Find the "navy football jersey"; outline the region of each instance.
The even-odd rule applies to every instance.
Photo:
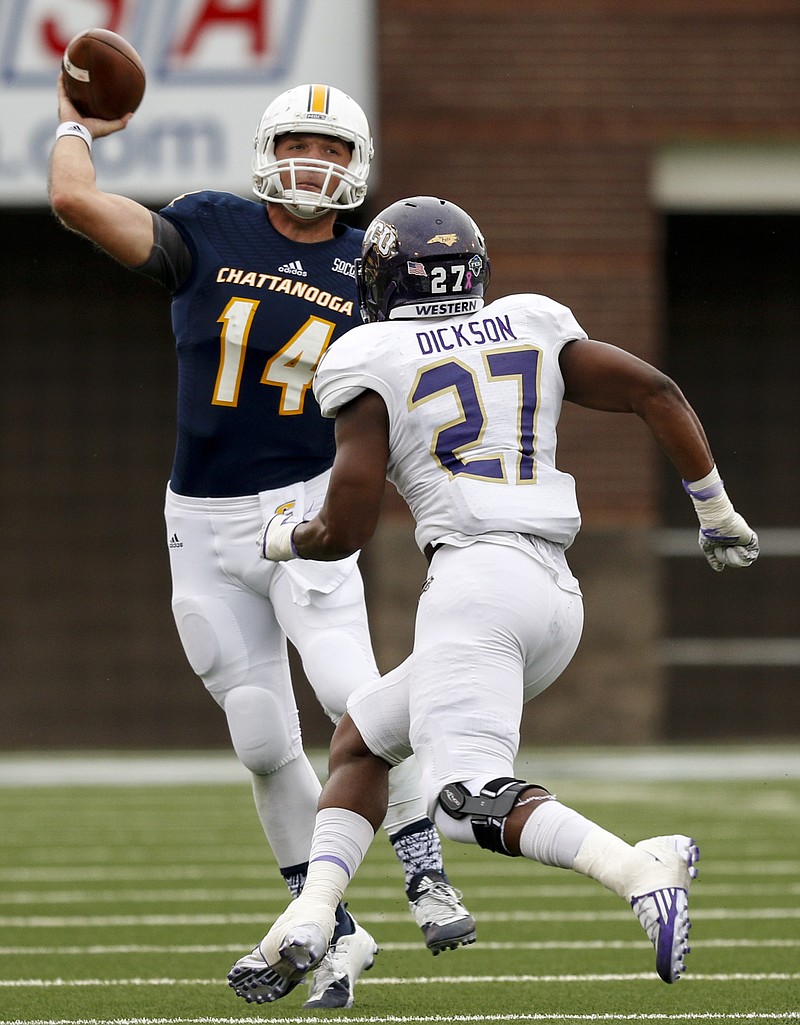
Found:
[[[334,454],[333,422],[322,417],[311,387],[315,367],[332,341],[360,321],[355,295],[354,260],[360,253],[362,231],[336,224],[332,241],[304,244],[287,239],[272,227],[264,205],[227,193],[203,191],[180,197],[159,212],[177,226],[192,255],[192,271],[172,297],[172,319],[178,358],[177,443],[170,484],[173,492],[194,497],[227,497],[252,494],[312,478],[330,467]]]

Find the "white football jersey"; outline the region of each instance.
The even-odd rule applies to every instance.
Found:
[[[564,389],[558,357],[566,341],[588,338],[569,309],[542,295],[520,294],[498,299],[475,314],[437,319],[388,321],[360,326],[343,335],[326,353],[315,376],[314,391],[324,416],[334,416],[339,408],[367,389],[380,393],[387,407],[390,425],[390,457],[387,475],[407,503],[416,521],[416,539],[420,548],[454,534],[472,537],[493,532],[513,532],[533,535],[568,546],[581,526],[573,477],[556,468],[557,427]]]

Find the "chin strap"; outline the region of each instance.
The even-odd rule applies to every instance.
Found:
[[[293,214],[299,218],[309,221],[316,220],[329,213],[335,208],[330,206],[324,207],[320,207],[310,203],[309,204],[287,203],[286,208]]]

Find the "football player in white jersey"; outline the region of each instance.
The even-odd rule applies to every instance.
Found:
[[[431,561],[419,603],[412,656],[377,685],[355,691],[332,742],[329,779],[320,801],[306,887],[263,939],[259,949],[278,975],[296,982],[323,956],[334,925],[334,910],[385,814],[388,770],[413,749],[420,765],[430,816],[448,838],[590,876],[629,902],[655,948],[657,973],[667,984],[679,980],[689,948],[688,892],[700,853],[695,840],[682,834],[659,836],[630,845],[560,802],[542,786],[514,777],[522,706],[558,678],[577,648],[582,627],[582,595],[564,556],[580,525],[573,479],[556,467],[556,431],[562,400],[601,410],[638,414],[681,476],[700,521],[700,547],[714,570],[748,566],[758,557],[758,537],[728,500],[701,423],[675,383],[657,369],[613,345],[590,340],[567,308],[539,294],[512,295],[483,305],[490,270],[484,240],[473,220],[453,203],[420,196],[390,205],[368,227],[356,276],[364,325],[349,331],[321,362],[314,385],[323,414],[336,417],[337,450],[329,489],[320,513],[306,522],[278,515],[266,523],[258,540],[262,556],[272,561],[342,558],[370,540],[378,518],[385,475],[394,483],[414,514],[417,542]]]

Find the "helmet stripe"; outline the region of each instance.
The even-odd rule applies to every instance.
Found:
[[[310,86],[309,108],[309,112],[320,113],[327,113],[328,109],[329,93],[329,87],[324,85],[315,84]]]

